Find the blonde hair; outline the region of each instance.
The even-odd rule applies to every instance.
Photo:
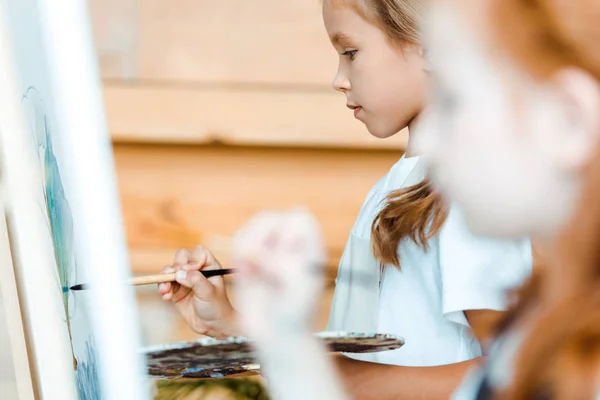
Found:
[[[447,216],[447,209],[440,196],[431,184],[428,178],[418,184],[391,193],[386,199],[385,205],[375,219],[372,225],[372,245],[375,256],[382,262],[400,267],[398,248],[400,242],[405,239],[409,239],[424,249],[428,249],[427,241],[439,232]],[[367,21],[380,28],[393,43],[420,43],[420,27],[423,16],[425,0],[322,0],[333,5],[351,7]]]
[[[322,0],[333,5],[341,5],[351,7],[366,20],[376,25],[392,40],[398,42],[403,42],[420,43],[420,23],[422,19],[423,9],[423,0]]]

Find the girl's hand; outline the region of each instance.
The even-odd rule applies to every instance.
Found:
[[[240,302],[240,322],[244,329],[253,339],[262,371],[268,377],[270,394],[273,399],[300,400],[304,399],[321,400],[336,400],[349,399],[339,382],[322,343],[311,334],[312,323],[322,286],[322,282],[319,272],[325,261],[324,245],[315,219],[304,211],[262,213],[255,217],[239,232],[234,241],[234,252],[235,266],[241,270],[241,276],[236,285]]]
[[[299,210],[288,212],[264,212],[255,217],[234,237],[234,267],[240,269],[241,276],[236,283],[237,296],[240,300],[239,312],[241,325],[248,335],[260,342],[269,342],[271,338],[291,334],[308,334],[312,328],[312,322],[322,287],[320,271],[325,261],[324,245],[317,222],[308,212]]]
[[[179,249],[175,255],[173,265],[165,267],[161,273],[176,273],[177,282],[159,284],[159,292],[165,300],[171,300],[177,309],[191,328],[198,333],[218,338],[222,338],[239,335],[235,312],[226,293],[223,277],[213,277],[208,279],[199,271],[206,270],[222,269],[221,265],[209,251],[201,246],[196,246],[191,252],[185,249]]]

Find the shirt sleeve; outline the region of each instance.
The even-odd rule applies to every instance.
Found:
[[[439,252],[442,287],[442,304],[444,316],[453,322],[468,326],[468,322],[464,314],[464,310],[478,310],[487,309],[503,311],[507,308],[507,292],[521,285],[531,272],[533,260],[531,242],[528,238],[517,240],[495,239],[478,236],[472,233],[467,226],[463,216],[457,208],[453,207],[439,235]]]

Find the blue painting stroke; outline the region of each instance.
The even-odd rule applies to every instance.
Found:
[[[97,359],[93,342],[93,336],[91,340],[86,342],[86,359],[78,363],[78,367],[76,372],[77,380],[78,399],[92,400],[93,399],[101,399],[101,390],[99,380],[99,373],[96,360]]]
[[[72,295],[68,288],[72,283],[77,270],[75,256],[73,219],[69,203],[66,197],[60,174],[59,167],[53,148],[51,131],[45,104],[39,93],[34,87],[29,87],[23,97],[24,106],[29,107],[29,119],[31,130],[37,146],[37,154],[43,171],[44,185],[44,196],[50,227],[60,282],[67,326],[71,340],[72,350],[74,340],[85,340],[85,352],[76,356],[73,350],[73,359],[78,391],[79,400],[98,400],[102,398],[101,394],[98,369],[93,336],[88,332],[71,332],[71,321],[73,310],[70,302]]]

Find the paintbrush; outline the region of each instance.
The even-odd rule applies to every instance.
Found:
[[[127,283],[130,285],[135,286],[173,282],[176,281],[176,273],[170,273],[166,274],[162,274],[141,276],[132,277]],[[202,270],[200,272],[207,278],[218,276],[228,275],[237,272],[237,269],[228,269]],[[73,291],[85,290],[90,288],[90,284],[78,284],[70,287],[69,289]]]

